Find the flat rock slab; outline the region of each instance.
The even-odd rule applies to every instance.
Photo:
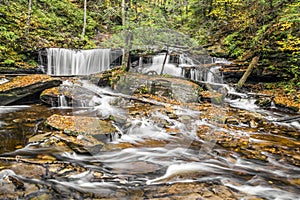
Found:
[[[47,75],[42,75],[34,74],[36,75],[18,76],[16,77],[10,81],[0,85],[0,105],[7,105],[25,97],[41,92],[46,89],[53,87],[55,87],[61,84],[61,80]]]
[[[61,130],[62,131],[66,134],[76,136],[80,134],[88,134],[92,135],[96,137],[100,135],[109,134],[116,132],[116,128],[110,123],[106,121],[100,119],[96,117],[78,116],[66,116],[55,114],[51,116],[45,121],[46,125],[47,125],[57,130]]]
[[[200,86],[190,81],[177,78],[151,75],[147,75],[132,73],[125,73],[127,74],[121,75],[115,86],[116,90],[124,94],[132,95],[137,93],[144,94],[151,94],[165,97],[185,103],[190,102],[197,102],[200,92],[202,89]]]

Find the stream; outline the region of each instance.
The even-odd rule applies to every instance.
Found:
[[[82,82],[82,87],[97,94],[89,99],[84,107],[71,107],[63,103],[56,107],[49,107],[43,104],[4,106],[0,107],[0,136],[1,140],[0,151],[0,199],[246,199],[266,199],[291,200],[300,199],[300,129],[299,120],[281,124],[275,120],[292,115],[274,110],[266,110],[258,108],[250,97],[227,99],[220,105],[209,103],[194,103],[183,105],[174,105],[170,107],[159,106],[107,95],[114,92],[107,88],[99,88],[86,80]],[[67,136],[45,125],[45,120],[53,114],[95,117],[108,121],[115,127],[116,131],[101,138],[101,144],[88,148],[84,145],[79,146],[76,142],[87,140],[85,133],[75,137]],[[81,154],[77,148],[86,150]]]
[[[283,124],[270,123],[265,125],[247,126],[243,124],[228,126],[216,123],[213,119],[206,118],[205,109],[194,109],[179,107],[172,108],[176,117],[166,114],[163,108],[119,99],[115,97],[104,97],[100,98],[93,98],[95,106],[83,108],[61,107],[50,108],[43,105],[19,106],[1,106],[0,128],[2,141],[1,150],[1,166],[0,178],[4,179],[5,173],[12,172],[20,180],[25,183],[26,191],[25,199],[35,196],[40,196],[44,195],[48,198],[60,199],[67,198],[73,199],[90,198],[107,198],[126,199],[130,198],[147,199],[166,199],[181,198],[194,199],[198,196],[219,198],[230,199],[250,199],[255,197],[265,199],[298,199],[300,190],[299,145],[299,129]],[[64,151],[60,144],[55,144],[55,138],[49,139],[54,141],[28,142],[28,138],[38,134],[43,134],[50,131],[42,122],[53,113],[94,116],[96,115],[105,118],[112,115],[119,117],[121,122],[114,122],[119,132],[111,137],[102,148],[87,154],[79,154],[72,151]],[[251,146],[232,145],[219,142],[219,138],[213,136],[217,132],[227,134],[235,138],[247,138],[244,142],[251,143]],[[204,105],[213,112],[217,112],[221,115],[237,115],[241,110],[237,108],[236,101],[233,107]],[[15,196],[17,192],[8,192],[10,186],[2,181],[3,186],[0,191],[2,196]],[[22,158],[23,162],[8,162],[4,158],[12,158],[16,156]],[[30,162],[45,163],[29,167]],[[38,189],[33,189],[33,185],[39,185]],[[243,104],[251,107],[249,101]],[[27,169],[34,172],[23,172]],[[200,137],[199,129],[203,132]],[[103,89],[98,88],[99,92]]]

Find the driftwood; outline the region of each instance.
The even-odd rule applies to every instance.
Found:
[[[300,115],[295,115],[297,116],[293,116],[285,117],[275,120],[275,122],[283,122],[296,121],[300,120]]]
[[[246,71],[243,75],[241,79],[238,82],[237,87],[238,89],[242,88],[242,87],[246,81],[249,75],[250,75],[252,71],[256,66],[257,65],[259,60],[259,56],[255,56],[252,60]]]

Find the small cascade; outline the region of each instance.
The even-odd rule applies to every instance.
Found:
[[[102,49],[80,50],[74,50],[59,48],[50,48],[46,49],[47,53],[47,74],[52,75],[87,75],[104,71],[110,68],[110,66],[116,64],[115,61],[122,55],[122,51],[115,51],[111,52],[111,49]]]
[[[153,61],[152,65],[162,65],[164,61],[166,55],[164,54],[160,54],[158,55],[153,57]],[[166,62],[166,64],[168,64],[170,59],[170,57],[171,56],[167,55]]]
[[[60,95],[58,99],[58,107],[63,107],[61,108],[68,107],[68,104],[65,96],[64,95]]]
[[[9,82],[9,80],[5,78],[1,78],[0,81],[0,85],[5,83]]]
[[[207,74],[206,81],[209,83],[219,83],[223,81],[217,78],[221,76],[217,76],[218,73],[220,68],[222,67],[220,66],[214,66],[216,67],[211,67],[208,72]]]
[[[182,67],[185,67],[193,65],[193,64],[192,60],[182,54],[183,55],[167,55],[163,71],[163,74],[168,74],[174,76],[181,77],[182,75]],[[164,53],[156,55],[152,58],[152,62],[150,66],[146,66],[144,67],[139,64],[139,67],[143,67],[142,72],[143,73],[148,73],[153,72],[157,74],[161,74],[162,70],[162,69],[166,55],[167,54]],[[139,61],[140,64],[143,61]]]

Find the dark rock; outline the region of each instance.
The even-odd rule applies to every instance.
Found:
[[[265,98],[261,98],[256,100],[255,103],[257,105],[260,107],[264,108],[271,107],[272,103],[272,98],[266,97]]]
[[[60,104],[62,104],[61,100],[62,98],[65,102],[66,106],[81,107],[88,106],[90,101],[96,94],[93,92],[81,87],[82,86],[76,85],[71,85],[73,86],[65,85],[61,85],[58,87],[50,88],[43,91],[40,96],[40,100],[44,103],[53,106],[63,106]]]
[[[9,67],[0,67],[0,74],[43,74],[43,69],[39,68],[41,67],[29,68],[25,68]]]
[[[200,96],[200,100],[203,101],[211,103],[218,104],[216,105],[222,104],[223,101],[225,96],[223,94],[216,92],[206,91],[202,91]]]
[[[106,71],[95,74],[90,75],[88,78],[91,82],[101,87],[110,86],[111,86],[113,79],[117,79],[118,77],[118,75],[120,75],[124,72],[121,67],[116,67],[110,70],[106,70]]]
[[[122,75],[116,83],[115,89],[119,92],[130,95],[137,94],[149,94],[166,97],[170,99],[176,100],[180,102],[198,102],[199,93],[201,89],[198,85],[189,81],[177,78],[166,77],[162,76],[152,76],[133,73],[127,73]]]
[[[16,77],[10,81],[0,85],[0,105],[7,105],[17,101],[26,97],[26,98],[34,95],[35,94],[39,93],[48,88],[56,87],[57,86],[61,84],[61,80],[57,79],[58,78],[53,78],[47,75],[30,75],[26,76],[20,76]]]

